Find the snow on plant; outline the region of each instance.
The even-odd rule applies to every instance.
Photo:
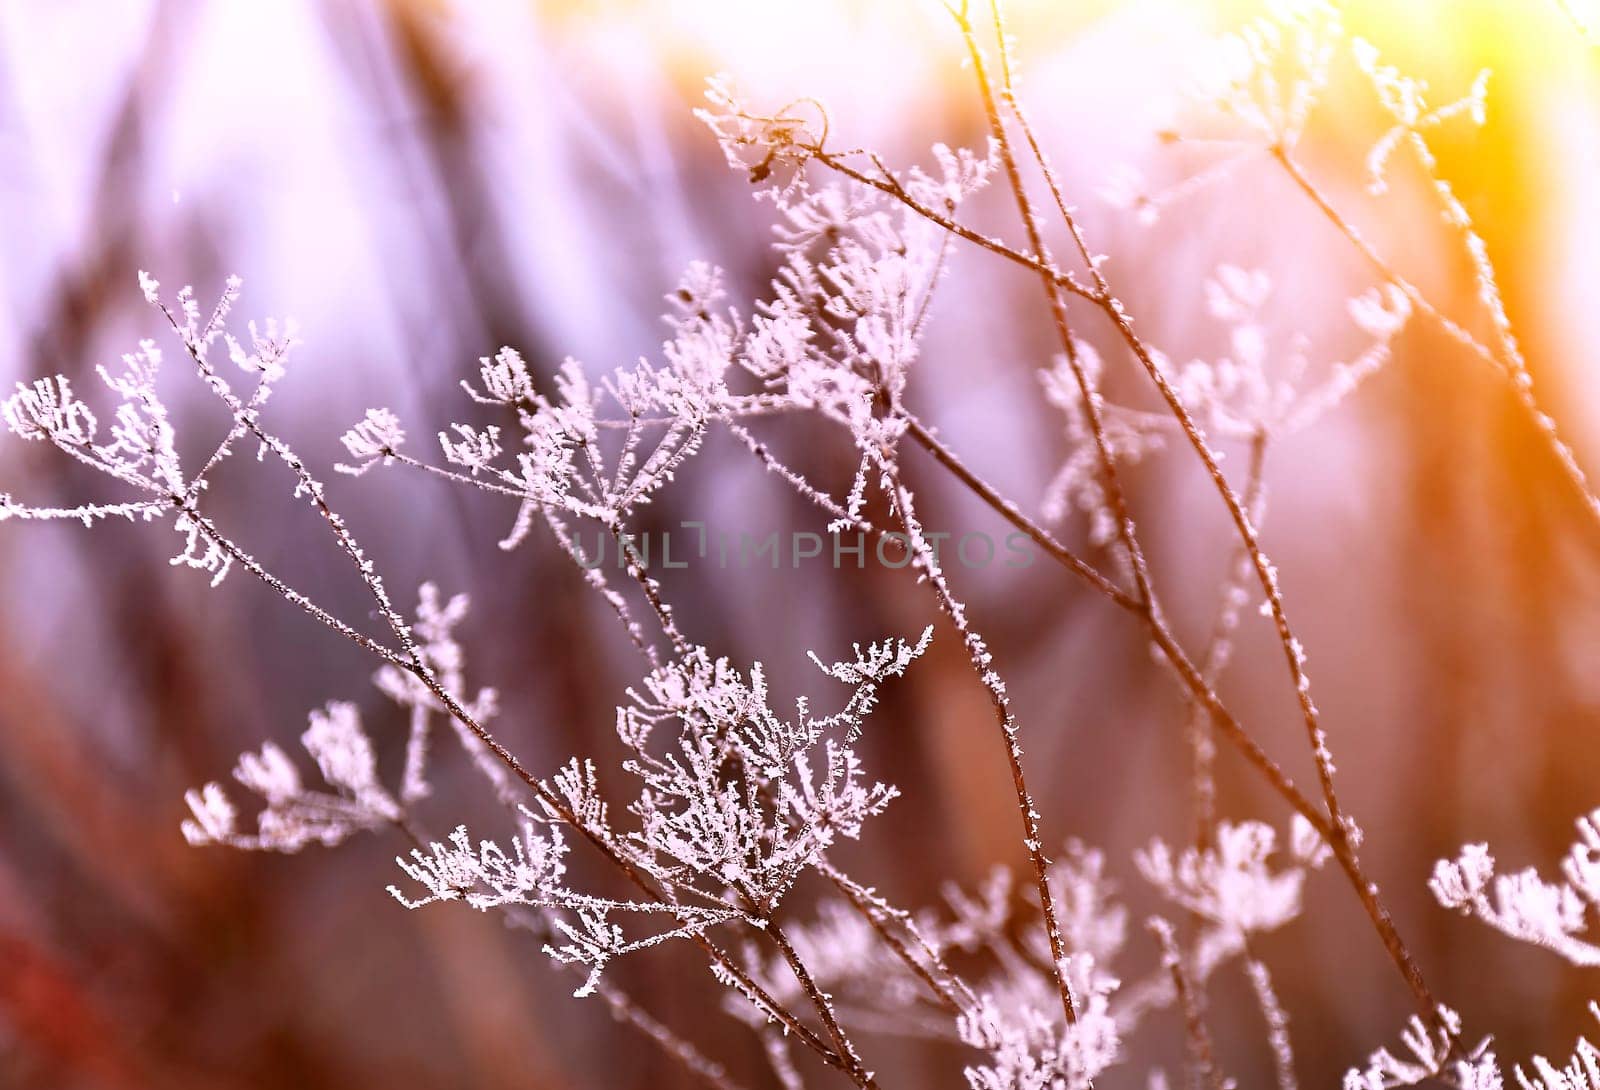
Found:
[[[950,8],[990,129],[980,149],[931,148],[928,166],[896,167],[870,151],[834,147],[825,108],[807,97],[768,111],[714,79],[700,118],[773,211],[775,274],[762,299],[732,300],[719,269],[694,262],[669,295],[659,355],[601,376],[573,359],[551,368],[501,347],[464,382],[463,416],[440,431],[435,462],[388,408],[369,407],[342,437],[344,474],[411,471],[503,498],[509,511],[508,551],[543,529],[615,614],[640,657],[641,682],[619,695],[615,727],[628,758],[615,769],[581,753],[550,772],[530,769],[490,731],[500,706],[495,690],[466,683],[466,598],[422,585],[414,616],[401,616],[380,574],[309,464],[269,426],[266,409],[296,340],[289,325],[249,324],[243,341],[227,328],[241,285],[232,278],[208,314],[187,286],[169,299],[148,273],[139,282],[226,418],[220,438],[183,444],[160,392],[163,351],[151,340],[100,373],[111,403],[97,412],[62,375],[21,383],[0,405],[6,429],[98,472],[113,492],[104,502],[58,509],[0,494],[0,519],[165,521],[180,537],[172,562],[221,579],[239,568],[307,616],[373,655],[386,716],[337,700],[312,713],[301,740],[324,785],[310,788],[294,759],[273,741],[240,757],[233,778],[260,803],[251,832],[219,783],[190,791],[183,833],[193,843],[289,852],[366,833],[396,837],[407,907],[459,902],[535,932],[551,960],[686,1071],[722,1090],[735,1086],[722,1066],[637,1006],[604,970],[618,958],[673,944],[694,946],[727,991],[726,1013],[759,1035],[777,1083],[793,1089],[813,1074],[798,1052],[862,1089],[879,1085],[858,1041],[885,1032],[954,1044],[971,1090],[1081,1090],[1117,1064],[1142,1066],[1127,1044],[1147,1013],[1169,1007],[1181,1015],[1192,1084],[1225,1086],[1204,1000],[1213,975],[1237,961],[1250,983],[1279,1090],[1296,1087],[1292,1023],[1253,940],[1298,918],[1312,872],[1326,865],[1354,894],[1418,1013],[1402,1033],[1403,1057],[1381,1048],[1344,1078],[1347,1090],[1415,1085],[1436,1077],[1468,1090],[1503,1087],[1505,1076],[1485,1046],[1463,1049],[1461,1020],[1436,997],[1360,860],[1361,831],[1339,795],[1332,749],[1275,567],[1261,545],[1267,454],[1353,395],[1413,322],[1426,321],[1502,373],[1596,516],[1600,502],[1535,396],[1482,242],[1427,147],[1428,132],[1455,117],[1484,120],[1486,80],[1443,108],[1363,42],[1347,42],[1331,4],[1284,0],[1219,44],[1170,143],[1221,123],[1225,143],[1264,152],[1374,272],[1374,287],[1339,304],[1367,342],[1351,360],[1327,364],[1307,334],[1277,332],[1271,275],[1224,262],[1187,298],[1227,330],[1227,353],[1182,364],[1137,331],[1015,94],[1015,64],[997,4],[980,27],[965,3]],[[934,633],[855,646],[852,658],[811,660],[845,695],[780,711],[762,666],[690,638],[630,532],[718,428],[840,530],[896,541],[991,703],[994,739],[1008,766],[1025,873],[1000,870],[974,891],[949,886],[939,907],[907,911],[837,863],[840,841],[862,837],[901,789],[869,770],[857,748],[882,686],[911,668]],[[1123,614],[1148,642],[1185,699],[1195,821],[1188,839],[1156,839],[1132,864],[1174,911],[1132,934],[1112,876],[1123,864],[1042,828],[1023,748],[1032,728],[1015,714],[1004,676],[922,523],[902,460],[914,448]],[[974,470],[913,407],[918,360],[943,272],[963,249],[1037,280],[1059,354],[1042,376],[1045,399],[1063,414],[1067,454],[1036,521]],[[1490,341],[1439,308],[1353,228],[1295,157],[1334,65],[1349,62],[1394,120],[1368,158],[1373,181],[1390,180],[1405,147],[1472,262]],[[1128,464],[1155,455],[1198,461],[1237,536],[1204,645],[1189,647],[1171,630],[1125,490]],[[359,618],[345,620],[288,586],[209,513],[214,471],[247,440],[319,517],[372,604]],[[1600,895],[1600,812],[1582,821],[1561,882],[1497,873],[1484,844],[1437,866],[1431,886],[1442,903],[1589,966],[1600,954],[1581,934]],[[1216,692],[1250,600],[1260,600],[1296,695],[1317,782],[1302,789]],[[441,727],[504,815],[497,837],[426,832]],[[842,494],[786,465],[756,434],[764,418],[782,412],[842,432],[859,461]],[[1219,815],[1212,771],[1220,741],[1234,748],[1291,812],[1286,845],[1268,823]],[[1600,1053],[1584,1041],[1562,1069],[1538,1058],[1518,1084],[1539,1090],[1600,1086]],[[967,198],[997,181],[1017,207],[1021,241],[968,227]],[[612,538],[627,561],[619,585],[578,546],[584,525]],[[1149,380],[1151,403],[1112,404],[1101,392],[1112,365]],[[382,783],[366,722],[405,739],[396,783]],[[1062,544],[1046,526],[1077,512],[1111,568]],[[1141,219],[1235,167],[1241,151],[1169,194],[1133,198]],[[604,864],[615,889],[577,885],[569,857],[580,850]],[[1047,220],[1072,240],[1064,263],[1045,244]],[[1223,470],[1224,446],[1248,451],[1244,471]]]
[[[1144,877],[1170,901],[1223,930],[1242,936],[1276,929],[1298,916],[1307,868],[1321,865],[1328,857],[1328,850],[1302,817],[1296,816],[1290,865],[1276,873],[1267,865],[1276,850],[1276,832],[1261,822],[1221,823],[1216,830],[1214,848],[1187,848],[1177,854],[1159,839],[1135,858]]]
[[[1531,1077],[1519,1066],[1514,1070],[1518,1085],[1525,1090],[1600,1090],[1600,1048],[1581,1037],[1568,1061],[1559,1067],[1542,1056],[1535,1056],[1531,1062],[1533,1073]],[[1495,1085],[1486,1078],[1478,1083],[1463,1083],[1471,1090],[1481,1087],[1491,1088]],[[1600,1022],[1600,1004],[1591,1002],[1589,1008],[1592,1015]]]
[[[309,714],[309,727],[299,739],[331,791],[306,790],[294,761],[276,743],[266,742],[258,752],[242,754],[232,776],[266,804],[258,815],[256,835],[236,832],[237,810],[220,784],[209,783],[185,796],[193,815],[182,827],[191,844],[220,843],[242,849],[293,852],[312,842],[331,847],[355,833],[390,826],[408,829],[407,806],[430,793],[426,779],[431,716],[443,708],[414,676],[385,663],[373,676],[373,685],[410,723],[404,768],[396,791],[385,787],[378,778],[374,751],[358,704],[336,700]],[[434,585],[421,587],[418,615],[412,629],[420,638],[418,655],[454,691],[464,691],[462,657],[450,630],[466,616],[467,598],[460,594],[443,604]],[[483,742],[463,729],[457,733],[463,748],[507,798],[511,797],[496,763],[483,764]],[[490,719],[495,711],[495,693],[481,689],[467,706],[479,721]]]
[[[1211,435],[1246,441],[1275,442],[1305,429],[1355,391],[1363,381],[1383,368],[1411,313],[1410,299],[1392,285],[1381,285],[1347,301],[1350,319],[1372,342],[1351,360],[1331,363],[1325,377],[1313,382],[1304,338],[1297,336],[1280,358],[1274,359],[1261,315],[1273,287],[1266,271],[1223,264],[1204,283],[1207,309],[1212,317],[1229,325],[1231,354],[1212,361],[1196,359],[1176,368],[1158,351],[1152,354],[1195,417],[1205,421]],[[1118,533],[1111,506],[1103,488],[1092,430],[1076,380],[1073,362],[1063,355],[1040,376],[1047,400],[1063,413],[1070,454],[1046,490],[1041,506],[1047,519],[1061,522],[1074,507],[1090,517],[1089,538],[1097,547],[1112,544]],[[1116,461],[1131,464],[1169,447],[1182,428],[1170,415],[1117,404],[1101,397],[1103,441]],[[1098,349],[1086,341],[1076,341],[1075,364],[1098,392],[1104,365]]]
[[[1426,1022],[1419,1016],[1413,1016],[1399,1034],[1405,1048],[1404,1055],[1397,1055],[1384,1046],[1371,1053],[1365,1068],[1348,1070],[1343,1081],[1344,1090],[1383,1090],[1387,1088],[1416,1086],[1444,1074],[1459,1046],[1462,1033],[1462,1023],[1459,1014],[1447,1007],[1440,1007],[1432,1022]],[[1487,1041],[1473,1051],[1473,1057],[1453,1064],[1458,1086],[1499,1086],[1492,1057],[1486,1054]]]
[[[912,914],[897,911],[866,890],[846,888],[843,896],[822,902],[814,919],[790,928],[791,941],[813,970],[817,984],[836,997],[842,1007],[899,1036],[961,1042],[985,1055],[963,1071],[973,1090],[1018,1086],[1038,1088],[1084,1087],[1121,1058],[1122,1025],[1112,1008],[1119,981],[1106,971],[1125,946],[1127,913],[1115,901],[1102,854],[1071,842],[1049,874],[1075,954],[1067,970],[1081,1005],[1076,1022],[1062,1026],[1053,974],[1048,968],[1051,947],[1037,903],[1017,905],[1011,874],[999,869],[976,892],[949,886],[942,906]],[[749,950],[750,972],[777,996],[798,999],[798,988],[779,958],[763,958]],[[959,974],[950,968],[958,959],[975,967]],[[858,912],[861,899],[873,910]]]
[[[1373,1053],[1364,1067],[1347,1071],[1342,1090],[1387,1090],[1436,1083],[1464,1090],[1499,1090],[1511,1084],[1486,1038],[1470,1049],[1462,1047],[1462,1022],[1459,1014],[1442,1006],[1432,1027],[1414,1016],[1399,1036],[1406,1052],[1400,1057],[1383,1047]],[[1600,1050],[1586,1038],[1579,1038],[1570,1057],[1561,1066],[1540,1055],[1530,1059],[1531,1073],[1518,1064],[1510,1072],[1520,1090],[1597,1090],[1600,1086]],[[1600,1004],[1590,1003],[1590,1012],[1600,1021]]]
[[[400,812],[394,800],[377,781],[373,752],[355,704],[332,702],[325,709],[310,712],[310,727],[301,737],[302,745],[315,761],[332,792],[306,790],[294,762],[275,744],[267,741],[258,753],[242,754],[233,778],[266,802],[257,819],[258,833],[244,836],[235,831],[236,811],[220,784],[211,783],[185,796],[194,817],[183,824],[183,833],[191,844],[221,843],[240,849],[294,851],[313,841],[331,847],[352,834],[397,820]]]
[[[762,929],[799,878],[818,865],[837,837],[859,838],[864,822],[884,808],[897,792],[886,784],[865,782],[860,760],[849,744],[860,730],[879,683],[900,674],[926,648],[930,632],[915,644],[888,640],[824,671],[856,686],[843,710],[827,717],[812,716],[806,699],[797,700],[793,718],[782,719],[771,707],[761,665],[742,675],[725,659],[711,660],[702,648],[650,674],[617,713],[617,734],[633,755],[622,767],[640,782],[639,793],[626,808],[638,824],[619,829],[601,797],[592,764],[573,761],[545,785],[547,799],[538,818],[524,808],[524,831],[510,853],[487,840],[475,847],[464,829],[401,862],[402,870],[426,891],[420,899],[392,890],[407,907],[463,898],[477,909],[513,904],[575,911],[575,922],[556,915],[554,925],[570,942],[548,949],[558,961],[583,963],[593,970],[583,994],[592,989],[601,968],[616,957],[672,938],[698,935],[713,925],[741,921]],[[621,902],[562,888],[563,823],[613,847],[628,864],[647,875],[667,899],[656,903]],[[679,926],[628,941],[613,919],[618,913],[668,915]],[[535,821],[553,825],[552,840],[542,842],[533,833]]]
[[[1496,874],[1496,862],[1486,843],[1465,844],[1456,860],[1438,860],[1428,886],[1442,906],[1471,915],[1512,938],[1546,948],[1578,966],[1600,966],[1600,946],[1580,937],[1600,907],[1600,809],[1576,820],[1578,835],[1561,864],[1563,881],[1548,882],[1532,867],[1508,874]]]
[[[772,912],[798,876],[840,836],[857,838],[866,819],[881,811],[895,795],[893,787],[863,781],[861,763],[848,742],[863,725],[856,709],[871,703],[871,690],[883,679],[899,673],[926,647],[931,628],[918,644],[876,649],[872,661],[837,665],[831,671],[859,678],[847,709],[828,718],[814,718],[802,698],[792,719],[781,719],[770,707],[764,675],[758,663],[744,678],[724,658],[712,662],[702,649],[652,674],[618,713],[618,735],[633,755],[623,767],[642,781],[643,790],[629,808],[641,825],[633,835],[653,876],[685,888],[707,879],[731,890],[762,912]],[[666,747],[652,752],[652,741],[666,733]],[[844,730],[838,737],[824,737],[828,727]]]
[[[1122,1057],[1122,1031],[1111,1004],[1121,982],[1108,971],[1126,943],[1126,913],[1113,899],[1101,854],[1070,843],[1063,857],[1055,862],[1048,877],[1062,907],[1062,925],[1073,953],[1061,972],[1069,979],[1077,1005],[1076,1020],[1064,1025],[1054,1015],[1054,979],[1037,968],[1051,956],[1050,940],[1036,910],[1010,917],[995,897],[1005,886],[991,886],[982,902],[967,901],[955,890],[949,896],[958,920],[955,928],[934,929],[955,949],[990,954],[995,968],[976,984],[976,1001],[968,1005],[956,1023],[960,1041],[986,1054],[984,1060],[964,1070],[972,1090],[994,1090],[1015,1086],[1049,1090],[1056,1087],[1085,1087]]]

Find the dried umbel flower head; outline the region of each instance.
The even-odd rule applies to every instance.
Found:
[[[790,171],[798,178],[798,168],[826,143],[828,127],[826,113],[820,103],[808,98],[799,99],[770,114],[754,112],[745,106],[726,75],[709,79],[706,94],[709,107],[697,110],[696,115],[716,136],[730,167],[745,172],[752,185],[771,187],[771,192],[782,191],[775,174],[782,170]]]
[[[375,465],[392,461],[405,439],[405,433],[397,417],[387,408],[374,408],[367,410],[365,417],[342,436],[341,441],[350,457],[355,460],[353,464],[338,464],[339,471],[359,476]]]
[[[69,382],[64,376],[52,379],[40,379],[29,385],[18,383],[13,394],[0,403],[0,412],[10,432],[25,440],[53,440],[77,446],[87,446],[94,441],[98,425],[94,415],[87,406],[73,395]]]

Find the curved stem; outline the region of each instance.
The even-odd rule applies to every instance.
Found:
[[[1215,688],[1231,657],[1232,642],[1247,598],[1247,586],[1251,576],[1249,559],[1241,545],[1233,550],[1201,662],[1201,674],[1208,685]],[[1216,788],[1214,776],[1215,747],[1204,728],[1207,717],[1204,706],[1191,696],[1191,711],[1185,728],[1190,742],[1197,847],[1203,850],[1211,846],[1216,822]],[[1258,430],[1251,440],[1244,500],[1253,520],[1259,526],[1264,512],[1265,494],[1263,472],[1268,440],[1265,430]]]
[[[779,949],[803,990],[817,1011],[825,1030],[838,1053],[845,1058],[847,1074],[864,1090],[876,1090],[877,1084],[872,1074],[866,1069],[853,1045],[839,1023],[830,999],[818,986],[799,954],[777,923],[769,919],[766,930]]]
[[[1600,497],[1591,486],[1570,445],[1560,436],[1553,418],[1543,410],[1534,391],[1531,377],[1518,352],[1504,359],[1479,340],[1468,330],[1437,307],[1408,279],[1399,273],[1331,202],[1283,146],[1275,146],[1270,151],[1295,185],[1384,280],[1401,292],[1416,310],[1428,316],[1444,332],[1481,360],[1504,373],[1510,383],[1514,396],[1556,459],[1564,475],[1579,495],[1587,511],[1600,524]]]
[[[943,610],[956,628],[973,668],[989,697],[1001,735],[1023,831],[1023,842],[1030,861],[1052,957],[1050,972],[1056,983],[1067,1025],[1076,1024],[1078,1013],[1065,967],[1069,956],[1049,880],[1038,813],[1026,781],[1017,724],[1003,680],[992,666],[990,653],[983,638],[971,625],[962,602],[955,597],[917,518],[910,493],[901,482],[893,461],[884,465],[901,523],[910,541],[914,563],[927,580]]]

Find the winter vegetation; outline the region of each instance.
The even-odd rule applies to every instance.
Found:
[[[186,794],[171,821],[197,850],[319,854],[379,840],[394,866],[361,877],[377,912],[486,913],[531,936],[576,1002],[603,1005],[660,1065],[708,1087],[907,1086],[891,1059],[910,1041],[939,1051],[947,1085],[994,1090],[1241,1086],[1233,1057],[1253,1048],[1280,1090],[1314,1084],[1298,1050],[1317,1023],[1282,998],[1277,934],[1314,945],[1306,901],[1344,898],[1411,1015],[1342,1074],[1345,1090],[1441,1085],[1466,1090],[1600,1090],[1600,1047],[1581,1038],[1561,1057],[1501,1055],[1493,1025],[1471,1025],[1411,946],[1368,862],[1375,844],[1408,831],[1369,821],[1347,803],[1346,751],[1319,703],[1318,654],[1268,547],[1277,452],[1357,403],[1405,336],[1438,337],[1442,366],[1487,369],[1589,518],[1600,525],[1600,495],[1535,382],[1482,233],[1435,152],[1441,132],[1458,139],[1496,108],[1494,75],[1437,89],[1401,70],[1321,0],[1279,0],[1205,49],[1159,142],[1226,153],[1166,188],[1108,176],[1104,196],[1132,229],[1176,216],[1245,158],[1267,164],[1365,272],[1365,288],[1330,303],[1344,349],[1284,323],[1276,272],[1220,259],[1190,292],[1224,350],[1202,357],[1154,340],[1068,188],[1033,122],[1021,64],[1000,4],[959,2],[943,12],[987,131],[903,162],[853,143],[804,86],[787,102],[757,101],[715,76],[696,115],[772,226],[767,290],[745,298],[722,268],[697,260],[663,290],[665,337],[654,356],[612,370],[493,345],[461,377],[449,425],[433,434],[393,409],[388,390],[352,406],[336,459],[300,453],[272,412],[317,335],[276,320],[239,321],[243,282],[173,289],[141,271],[149,333],[90,389],[62,374],[24,378],[0,405],[12,442],[48,448],[99,483],[92,501],[59,504],[19,488],[0,494],[0,521],[77,523],[96,535],[163,534],[175,578],[248,583],[276,608],[350,643],[371,661],[366,690],[356,680]],[[1186,829],[1149,828],[1131,857],[1104,852],[1043,818],[1056,776],[1033,752],[1042,724],[1020,714],[981,621],[985,581],[963,569],[923,498],[930,470],[1136,631],[1183,710],[1161,733],[1187,769]],[[509,706],[480,670],[469,595],[385,579],[387,542],[363,536],[335,497],[378,484],[477,495],[503,512],[499,543],[477,560],[486,574],[516,567],[533,550],[563,558],[631,648],[606,744],[547,763],[503,741],[502,724],[539,710]],[[675,602],[666,557],[646,551],[653,510],[699,459],[743,459],[804,506],[831,547],[803,578],[832,579],[842,540],[880,562],[871,578],[915,584],[930,621],[859,634],[853,646],[791,648],[811,683],[797,694]],[[987,701],[970,726],[1003,762],[1017,860],[976,884],[950,880],[932,903],[899,903],[851,859],[909,787],[874,735],[880,703],[918,670],[966,670]],[[919,409],[919,367],[951,268],[1020,271],[1051,341],[1034,394],[1054,417],[1065,457],[1040,469],[1043,493],[1017,492]],[[1581,968],[1600,965],[1600,809],[1583,818],[1557,872],[1505,871],[1488,843],[1470,843],[1413,880],[1479,925],[1479,943],[1522,942]],[[1414,280],[1321,179],[1308,128],[1332,80],[1360,80],[1381,123],[1366,134],[1366,199],[1428,199],[1426,222],[1467,268],[1471,312]],[[1228,565],[1203,592],[1211,624],[1198,636],[1173,621],[1172,589],[1147,530],[1163,514],[1137,496],[1144,466],[1183,463],[1230,533]],[[363,588],[362,610],[315,599],[270,565],[213,502],[224,489],[290,495],[321,523],[320,549]],[[632,995],[624,966],[678,948],[714,978],[721,1000],[687,1018]],[[1261,645],[1292,693],[1297,752],[1239,711],[1222,684],[1237,659]],[[777,421],[850,449],[854,474],[833,481],[792,463],[765,434]],[[1233,812],[1217,782],[1224,763],[1253,779],[1271,802],[1259,812]],[[1134,1035],[1147,1021],[1178,1042],[1179,1063],[1151,1060]],[[674,539],[687,566],[711,564],[701,523]],[[441,767],[483,803],[464,818],[438,786]],[[766,1065],[753,1073],[730,1062],[727,1041],[756,1040]],[[170,392],[197,379],[212,412]],[[773,567],[812,557],[777,544]],[[1254,1010],[1222,1012],[1221,987]],[[1130,887],[1158,912],[1129,910]]]

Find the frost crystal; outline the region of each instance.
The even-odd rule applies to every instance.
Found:
[[[1512,938],[1546,948],[1577,965],[1600,966],[1600,947],[1579,936],[1588,929],[1590,911],[1600,907],[1600,810],[1577,820],[1578,835],[1562,864],[1563,882],[1547,882],[1532,868],[1509,874],[1496,874],[1496,862],[1485,843],[1467,844],[1456,860],[1438,860],[1428,886],[1442,906],[1474,916]]]
[[[387,464],[406,438],[397,417],[386,408],[372,408],[367,410],[365,417],[341,437],[341,441],[355,464],[340,464],[336,467],[342,472],[358,476],[380,462]]]

